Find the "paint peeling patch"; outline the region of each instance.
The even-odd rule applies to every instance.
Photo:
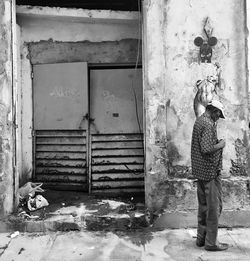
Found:
[[[191,173],[192,173],[191,168],[192,167],[188,166],[174,165],[176,166],[171,166],[171,168],[169,168],[169,177],[172,178],[192,178]]]
[[[180,160],[181,156],[177,148],[173,142],[168,142],[166,149],[167,154],[167,158],[166,163],[168,171],[170,177],[176,177],[175,167],[173,166],[174,162],[178,162]]]
[[[249,179],[237,178],[233,178],[235,179],[226,179],[222,180],[223,196],[223,200],[225,208],[230,209],[240,209],[247,208],[250,206],[249,193]]]
[[[163,104],[159,104],[157,108],[157,115],[154,122],[153,123],[155,127],[155,144],[161,147],[163,147],[163,150],[166,146],[166,130],[165,132],[166,126],[166,110],[164,105]]]
[[[230,174],[234,176],[247,176],[247,159],[246,154],[247,156],[247,149],[243,141],[239,139],[237,139],[236,138],[235,143],[236,159],[234,160],[231,159],[231,163],[232,165],[230,169]]]
[[[197,204],[197,202],[193,200],[195,198],[196,194],[196,190],[194,182],[189,180],[175,179],[167,179],[165,180],[161,180],[161,182],[159,182],[155,188],[155,192],[157,195],[157,201],[155,198],[153,199],[154,203],[151,210],[154,211],[160,209],[165,209],[172,210],[183,209],[181,210],[188,209],[195,209]]]
[[[169,178],[189,178],[191,175],[191,167],[187,166],[177,165],[176,163],[181,160],[182,157],[181,156],[175,144],[171,141],[165,143],[166,145],[162,147],[161,148],[161,161],[165,166],[168,171],[168,174]]]
[[[250,198],[250,181],[248,180],[246,184],[247,190],[249,196]]]

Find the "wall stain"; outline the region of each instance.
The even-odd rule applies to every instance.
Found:
[[[24,43],[28,46],[29,54],[27,58],[31,60],[31,64],[57,63],[68,62],[77,62],[104,63],[135,63],[137,59],[138,39],[123,39],[119,41],[112,41],[92,42],[88,41],[70,42],[65,42],[53,41],[53,39],[49,39],[48,41],[43,40],[39,42]],[[140,47],[139,60],[140,64],[142,59],[141,54],[141,49]]]
[[[246,151],[247,149],[244,143],[245,142],[240,139],[236,139],[235,142],[236,159],[234,160],[231,159],[231,163],[232,165],[230,169],[230,174],[234,176],[247,176],[247,155]]]
[[[189,201],[189,198],[193,198],[193,193],[196,193],[196,191],[193,187],[192,182],[187,185],[183,185],[183,181],[181,180],[175,180],[174,182],[166,177],[167,178],[158,182],[156,187],[152,194],[153,194],[152,199],[153,203],[151,211],[156,212],[163,213],[165,209],[166,210],[175,210],[179,208],[183,208],[188,207],[185,202]],[[157,201],[155,201],[155,195],[157,195]],[[193,201],[190,201],[190,204],[193,205]]]

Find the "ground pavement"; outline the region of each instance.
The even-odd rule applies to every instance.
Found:
[[[110,232],[82,231],[58,232],[34,233],[0,233],[0,261],[7,261],[76,261],[145,261],[181,260],[190,261],[196,260],[203,261],[207,260],[215,261],[219,260],[228,261],[234,260],[241,261],[250,261],[250,229],[241,228],[223,229],[219,229],[219,238],[221,242],[229,243],[230,247],[227,251],[219,252],[208,252],[201,248],[196,247],[195,242],[195,229],[183,229],[173,230],[153,231],[149,227],[134,231],[114,231]]]

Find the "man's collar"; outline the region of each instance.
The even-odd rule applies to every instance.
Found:
[[[213,119],[211,117],[210,113],[207,111],[205,111],[203,115],[205,116],[203,117],[207,117],[206,118],[210,120],[208,121],[212,121],[211,122],[214,126],[215,123]]]

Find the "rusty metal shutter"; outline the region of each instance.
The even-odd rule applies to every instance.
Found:
[[[91,136],[91,185],[92,183],[91,189],[92,193],[119,193],[144,192],[144,163],[143,134],[95,134]]]
[[[71,188],[83,190],[87,191],[87,143],[86,130],[36,130],[35,137],[35,174],[36,181],[45,182],[49,186],[60,186],[68,189]]]

